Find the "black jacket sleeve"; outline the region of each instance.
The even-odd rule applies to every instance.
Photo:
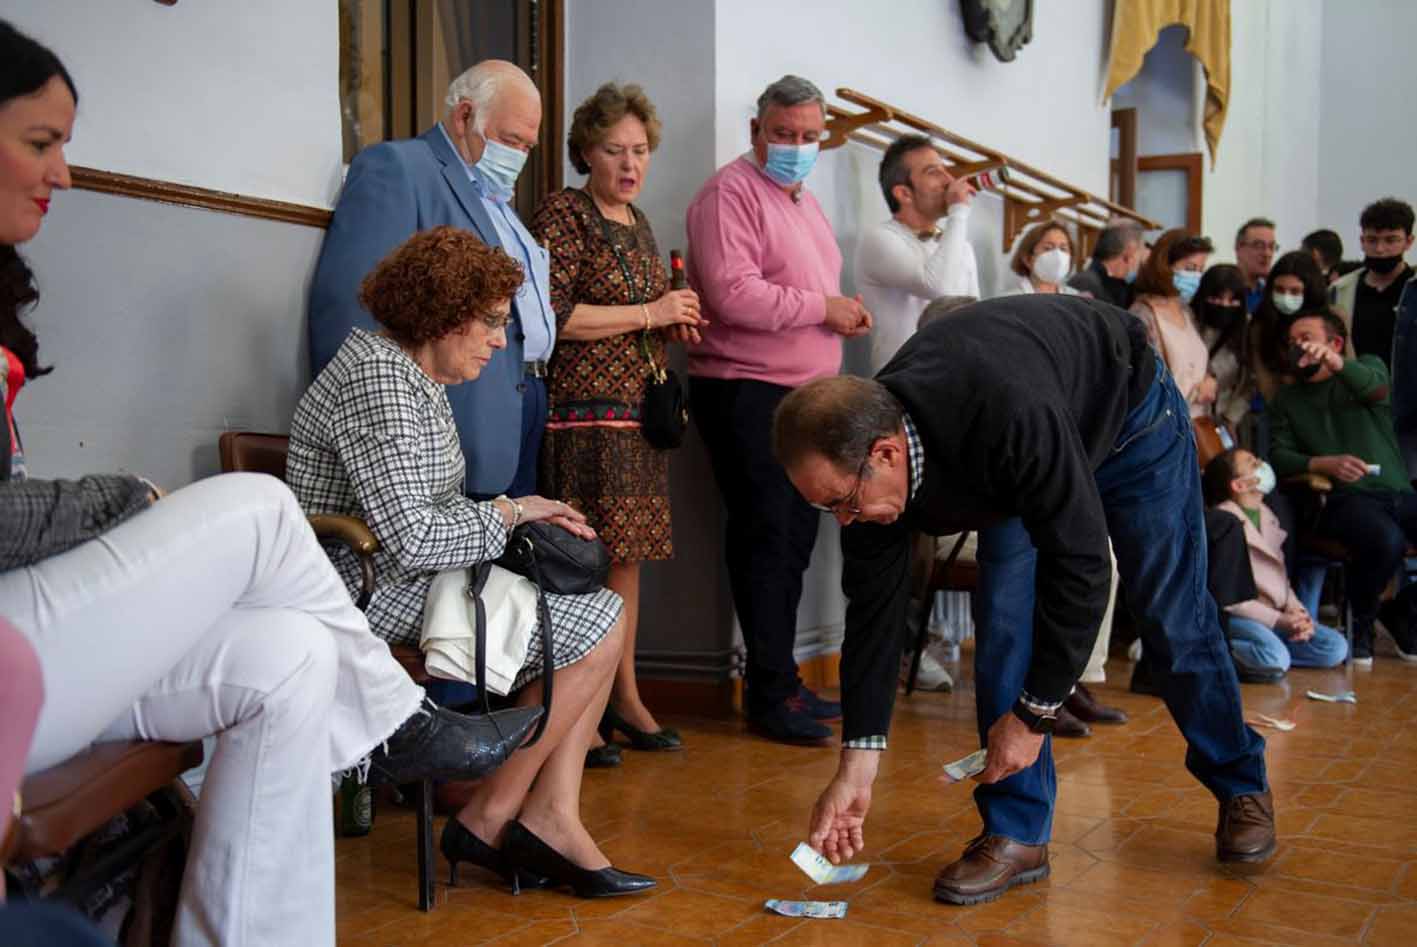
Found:
[[[995,476],[1001,491],[1015,499],[1019,513],[1037,551],[1032,661],[1024,685],[1029,696],[1039,701],[1060,702],[1066,698],[1085,666],[1105,612],[1110,589],[1111,568],[1105,517],[1095,478],[1075,424],[1063,407],[1036,402],[1015,412],[993,454]]]
[[[840,668],[843,703],[843,741],[888,733],[896,691],[910,591],[911,532],[902,519],[891,525],[859,523],[845,527],[840,535],[843,554],[842,587],[848,601]]]

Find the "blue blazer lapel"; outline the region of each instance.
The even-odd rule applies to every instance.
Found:
[[[474,229],[485,244],[491,247],[501,247],[502,243],[480,197],[474,189],[468,178],[465,164],[462,159],[449,145],[442,131],[436,125],[420,136],[430,149],[441,165],[443,178],[472,222]]]

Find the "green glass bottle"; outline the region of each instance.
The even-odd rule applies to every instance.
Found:
[[[357,837],[366,835],[371,831],[373,820],[373,800],[372,791],[368,785],[361,783],[353,773],[344,777],[339,787],[336,810],[336,834],[341,837]]]

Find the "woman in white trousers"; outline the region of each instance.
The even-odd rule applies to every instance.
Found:
[[[70,186],[62,149],[72,130],[77,99],[73,81],[54,54],[0,19],[0,450],[0,611],[28,640],[38,658],[45,697],[25,767],[29,773],[55,765],[96,742],[126,740],[188,741],[217,736],[201,796],[174,932],[176,945],[326,946],[335,943],[331,773],[354,767],[393,783],[432,777],[480,777],[500,765],[540,717],[540,708],[499,712],[499,720],[465,717],[434,707],[370,630],[285,484],[264,475],[234,474],[205,480],[166,496],[136,476],[110,475],[47,481],[28,478],[11,407],[22,384],[47,372],[20,313],[38,299],[31,273],[14,248],[37,234],[53,192]]]
[[[264,945],[334,944],[334,879],[330,774],[355,765],[418,710],[424,695],[371,632],[316,540],[291,492],[273,477],[235,473],[198,482],[161,500],[102,536],[32,566],[0,574],[0,610],[28,636],[40,659],[47,694],[26,769],[31,772],[61,762],[95,742],[132,739],[186,741],[219,735],[202,790],[174,936],[177,944]]]

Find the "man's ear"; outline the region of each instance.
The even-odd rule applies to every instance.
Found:
[[[909,206],[913,201],[913,192],[908,184],[899,184],[892,188],[892,194],[900,206]]]
[[[452,114],[453,131],[460,137],[464,137],[472,130],[475,120],[475,108],[469,100],[462,100],[455,107]]]
[[[903,462],[906,453],[901,444],[891,437],[885,436],[877,438],[871,445],[871,454],[879,457],[889,465],[894,466]]]
[[[1338,355],[1344,355],[1347,341],[1343,336],[1333,336],[1329,339]]]

